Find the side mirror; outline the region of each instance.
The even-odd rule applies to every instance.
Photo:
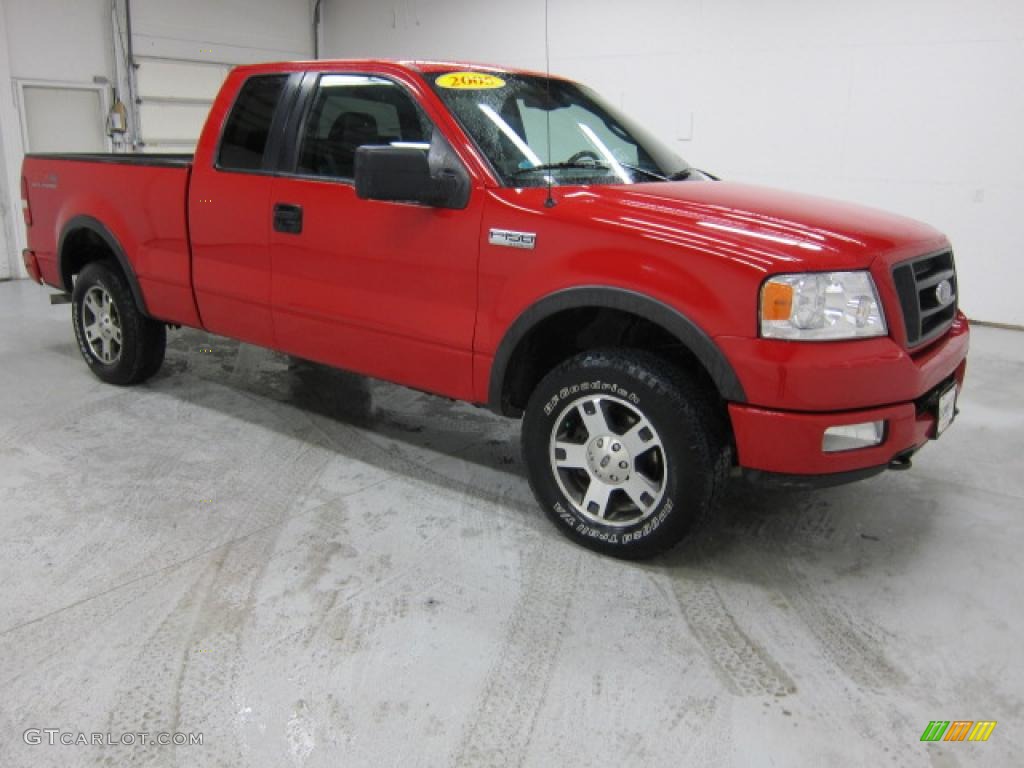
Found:
[[[356,149],[354,167],[355,190],[358,197],[362,199],[398,202],[408,202],[443,208],[463,208],[468,202],[467,190],[463,190],[454,173],[444,171],[436,177],[431,175],[427,152],[418,148],[379,146],[363,146]]]

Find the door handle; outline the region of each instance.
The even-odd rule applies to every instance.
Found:
[[[292,204],[278,203],[274,205],[273,214],[273,224],[275,231],[290,234],[298,234],[302,232],[303,218],[303,211],[301,206]]]

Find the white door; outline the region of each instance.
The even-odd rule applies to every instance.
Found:
[[[97,88],[28,83],[21,83],[22,95],[24,137],[27,152],[103,152],[108,151],[105,123],[106,114],[102,90]]]

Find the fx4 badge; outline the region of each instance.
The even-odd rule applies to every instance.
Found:
[[[489,243],[492,245],[528,249],[534,249],[537,237],[536,233],[523,232],[499,229],[490,229],[489,234]]]

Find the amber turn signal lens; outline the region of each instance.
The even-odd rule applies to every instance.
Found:
[[[794,291],[792,285],[774,282],[769,282],[764,286],[761,307],[763,321],[784,321],[790,319],[792,308]]]

